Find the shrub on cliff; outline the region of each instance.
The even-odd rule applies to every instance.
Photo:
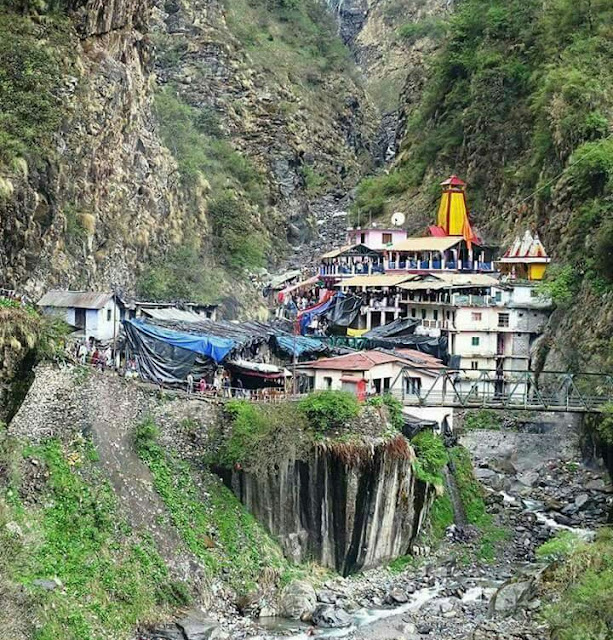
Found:
[[[359,415],[360,407],[354,394],[344,391],[320,391],[310,394],[300,402],[299,407],[306,416],[311,427],[322,433],[335,428],[341,428]]]
[[[276,405],[259,405],[243,400],[231,400],[224,406],[229,428],[221,436],[217,451],[212,457],[211,462],[226,467],[238,466],[246,470],[257,470],[264,469],[286,457],[300,458],[307,439],[307,427],[304,415],[295,403],[284,403]]]
[[[424,482],[439,486],[443,484],[442,470],[448,461],[447,451],[441,438],[428,430],[424,430],[417,434],[411,441],[413,447],[417,456],[417,459],[414,464],[414,469],[418,478]]]

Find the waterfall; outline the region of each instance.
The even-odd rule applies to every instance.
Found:
[[[445,487],[450,499],[452,505],[454,517],[454,524],[459,527],[464,527],[467,523],[466,517],[463,505],[455,479],[454,473],[455,469],[451,459],[443,469],[443,474],[445,483]]]

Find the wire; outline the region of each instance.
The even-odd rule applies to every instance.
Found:
[[[570,163],[558,174],[533,191],[532,193],[525,197],[507,211],[503,212],[503,216],[510,213],[522,204],[533,197],[538,193],[555,182],[561,177],[570,169],[584,160],[594,152],[599,147],[601,143],[613,138],[613,132],[605,137],[598,140],[592,149],[583,155],[575,161]]]

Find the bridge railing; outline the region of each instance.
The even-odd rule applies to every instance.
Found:
[[[613,402],[613,375],[604,373],[574,373],[551,371],[540,372],[538,376],[533,372],[506,370],[461,370],[434,372],[424,369],[429,375],[419,375],[419,384],[415,379],[415,368],[407,368],[404,372],[402,384],[398,384],[398,378],[394,381],[392,393],[407,405],[416,406],[441,406],[458,407],[523,408],[527,409],[546,408],[571,411],[601,411],[603,406]]]

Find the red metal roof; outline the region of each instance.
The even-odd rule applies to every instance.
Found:
[[[404,354],[395,355],[375,350],[362,351],[329,358],[324,358],[314,361],[298,364],[299,367],[348,371],[367,371],[378,365],[395,362],[405,365],[435,367],[443,367],[442,363],[434,357],[431,361],[426,361],[430,356],[409,349],[404,351],[416,354],[422,359],[422,362],[415,362],[416,358],[407,357],[403,357]]]
[[[446,180],[440,183],[441,186],[464,186],[467,184],[455,175],[455,174],[451,176]]]

